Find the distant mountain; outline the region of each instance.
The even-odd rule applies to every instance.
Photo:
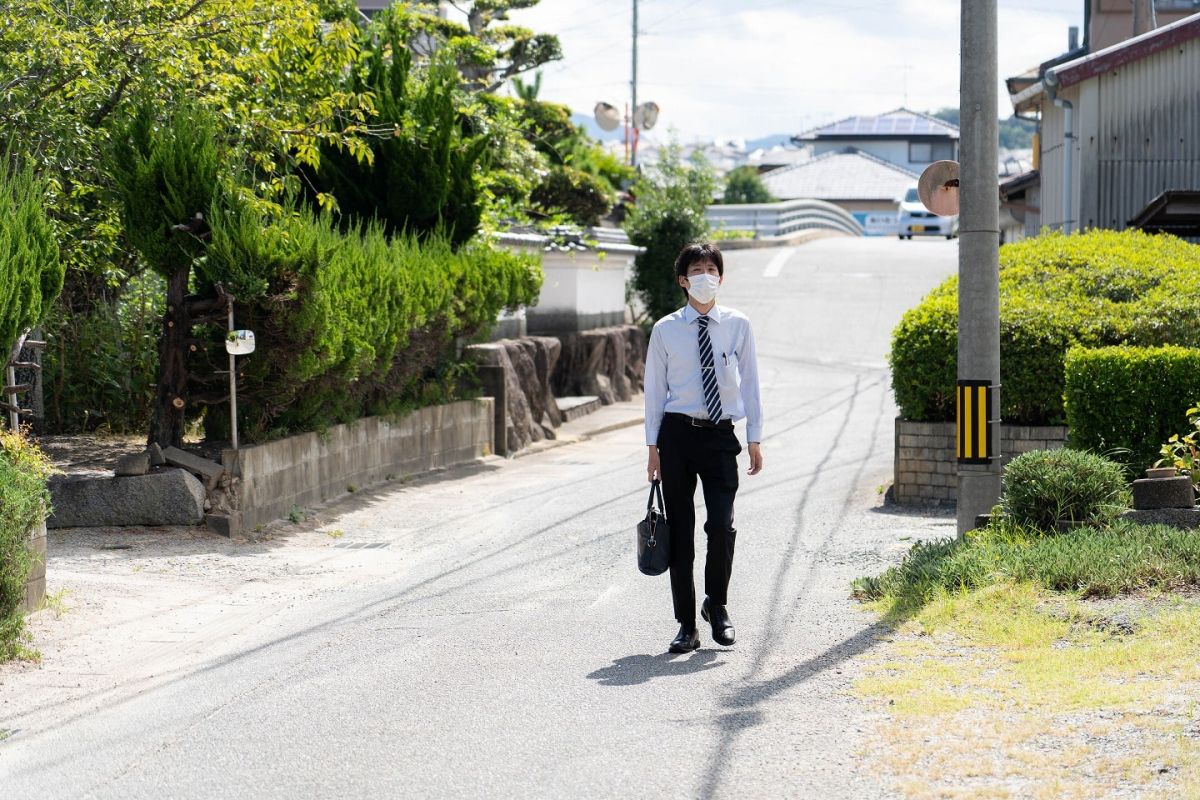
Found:
[[[593,138],[603,141],[608,141],[612,140],[619,141],[623,140],[624,136],[621,126],[611,132],[602,130],[591,115],[573,113],[570,117],[571,121],[585,130]]]
[[[752,152],[757,149],[769,149],[777,145],[790,143],[793,134],[775,134],[746,141],[746,148],[747,152]]]
[[[621,141],[624,135],[621,126],[613,131],[603,131],[597,124],[592,116],[584,114],[574,113],[570,117],[571,121],[585,130],[591,137],[604,141]],[[789,143],[793,134],[774,134],[753,139],[746,140],[746,152],[752,152],[758,148],[769,149],[776,145]]]

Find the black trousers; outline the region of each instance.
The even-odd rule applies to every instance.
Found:
[[[658,439],[662,485],[666,514],[671,527],[670,576],[675,617],[682,624],[693,624],[696,619],[696,598],[693,578],[695,513],[694,498],[697,480],[701,482],[707,518],[704,527],[708,542],[705,572],[705,592],[713,604],[726,605],[736,534],[733,524],[734,502],[739,483],[736,457],[742,449],[732,428],[722,430],[693,426],[688,419],[668,414],[664,416]]]

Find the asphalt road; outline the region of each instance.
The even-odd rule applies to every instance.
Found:
[[[634,567],[633,528],[645,505],[645,454],[640,426],[512,461],[460,471],[418,486],[377,493],[347,510],[338,523],[346,542],[374,543],[375,568],[359,584],[294,603],[156,679],[33,714],[0,748],[0,795],[5,798],[426,797],[761,797],[866,798],[891,796],[857,765],[870,740],[871,713],[850,692],[855,656],[870,650],[883,632],[848,598],[848,580],[895,560],[918,520],[880,510],[877,488],[891,477],[894,408],[885,360],[890,331],[903,311],[956,267],[957,242],[827,239],[788,249],[730,252],[721,302],[749,313],[756,330],[767,417],[764,473],[743,479],[737,507],[738,545],[729,605],[739,636],[735,648],[717,648],[703,627],[701,650],[681,657],[665,652],[675,630],[666,578],[644,578]]]

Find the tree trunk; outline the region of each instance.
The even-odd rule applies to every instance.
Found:
[[[185,422],[184,411],[187,405],[188,383],[187,359],[191,334],[191,326],[186,301],[190,266],[177,271],[167,279],[167,306],[159,346],[158,385],[150,425],[148,443],[162,446],[182,447]]]

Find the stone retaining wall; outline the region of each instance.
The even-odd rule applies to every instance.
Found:
[[[915,422],[896,418],[895,430],[893,500],[900,504],[931,505],[952,505],[956,502],[957,466],[955,459],[955,422]],[[1064,426],[1035,426],[1001,425],[1001,455],[1005,465],[1013,456],[1034,450],[1056,449],[1065,445],[1068,429]]]
[[[47,529],[44,523],[31,532],[29,550],[33,560],[26,582],[25,590],[24,611],[30,613],[40,608],[45,596],[46,590]]]
[[[249,529],[287,516],[294,507],[309,507],[381,482],[473,461],[492,452],[494,413],[491,397],[420,409],[407,415],[371,417],[331,428],[321,434],[311,433],[223,453],[224,466],[235,476],[234,509],[242,528]]]
[[[500,455],[512,455],[534,442],[556,438],[556,430],[563,420],[557,401],[558,397],[596,397],[604,405],[628,400],[643,389],[647,339],[641,328],[634,325],[623,325],[550,337],[532,336],[469,346],[464,349],[465,356],[477,365],[477,372],[484,394],[496,399],[495,452]]]

